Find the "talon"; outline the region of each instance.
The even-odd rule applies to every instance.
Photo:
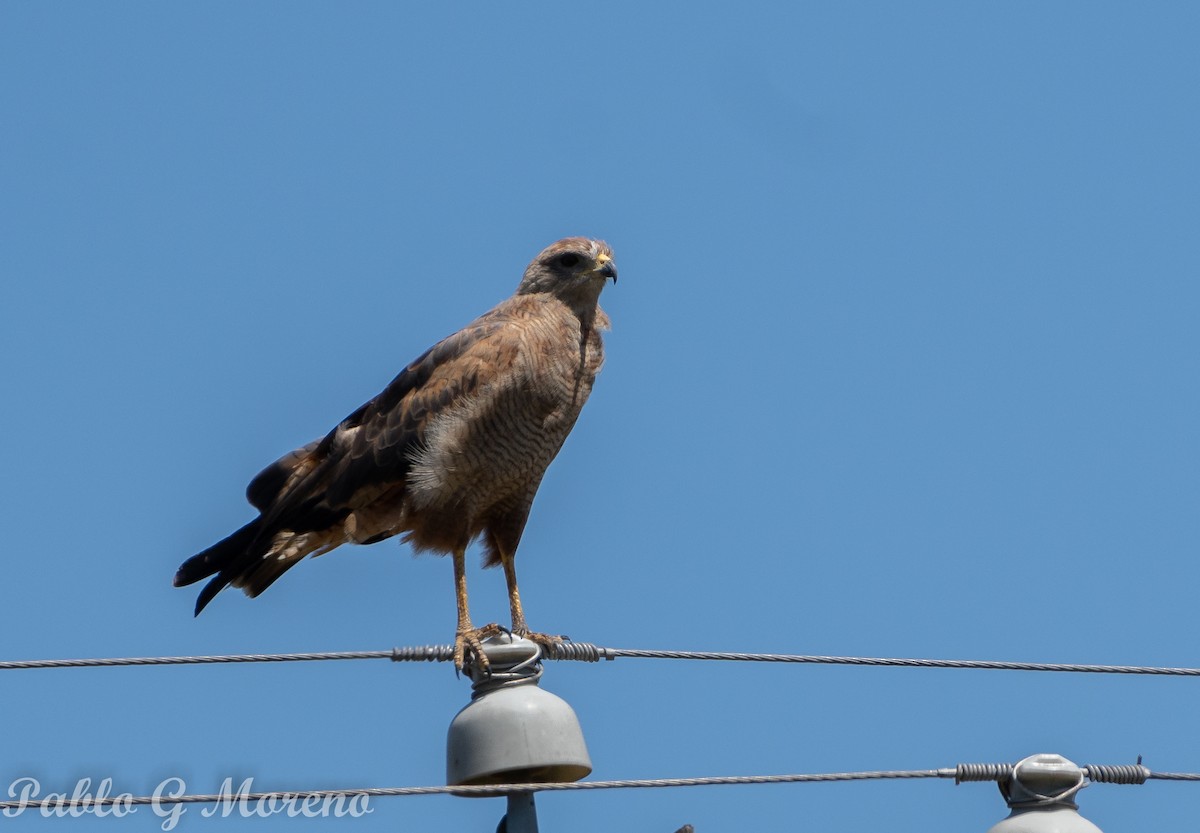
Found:
[[[457,673],[467,673],[468,655],[469,648],[469,662],[485,675],[490,674],[490,664],[482,645],[482,640],[506,631],[495,622],[482,627],[465,630],[461,630],[456,633],[453,660]]]

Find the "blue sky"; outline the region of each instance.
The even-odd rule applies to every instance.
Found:
[[[0,413],[8,442],[1,491],[7,552],[0,656],[13,658],[375,649],[450,641],[455,623],[450,563],[387,542],[302,564],[254,602],[228,591],[193,621],[194,590],[169,586],[177,563],[253,517],[242,489],[263,464],[327,431],[430,344],[510,294],[530,257],[562,235],[602,236],[615,248],[622,278],[602,299],[613,320],[606,368],[577,427],[545,479],[517,561],[531,626],[608,646],[1199,666],[1196,550],[1200,488],[1197,213],[1200,209],[1200,12],[1194,4],[572,4],[62,3],[11,3],[0,7],[0,269],[4,279]],[[1057,751],[1080,763],[1146,763],[1156,770],[1200,771],[1192,679],[623,661],[549,666],[543,682],[580,713],[598,779],[935,767]],[[267,789],[438,784],[444,776],[444,730],[469,693],[449,666],[356,664],[6,672],[0,790],[22,775],[60,791],[86,775],[141,794],[171,775],[206,793],[230,775]],[[993,786],[914,782],[632,791],[542,796],[541,829],[551,831],[796,830],[984,830],[1006,813]],[[367,819],[223,821],[184,816],[179,830],[493,830],[503,803],[447,798],[380,799]],[[1107,833],[1188,827],[1199,795],[1186,784],[1088,788],[1080,806]],[[479,622],[506,616],[503,577],[471,563],[472,608]],[[11,828],[157,829],[147,813],[125,820],[5,820]]]

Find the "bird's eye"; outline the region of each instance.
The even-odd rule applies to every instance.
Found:
[[[565,253],[558,258],[558,262],[561,267],[571,269],[577,267],[581,260],[580,254],[572,253]]]

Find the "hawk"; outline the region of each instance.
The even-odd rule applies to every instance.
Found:
[[[345,544],[371,544],[400,534],[416,550],[452,555],[457,608],[454,662],[461,670],[468,649],[482,666],[487,666],[479,640],[502,630],[496,623],[475,629],[470,620],[464,561],[468,544],[481,537],[486,567],[501,565],[506,577],[513,633],[548,645],[562,638],[530,632],[520,601],[514,559],[539,483],[579,416],[603,362],[602,333],[610,324],[597,302],[607,279],[618,279],[612,250],[603,242],[574,236],[551,244],[530,263],[514,295],[415,359],[381,393],[353,412],[324,437],[283,456],[250,481],[246,497],[260,515],[223,540],[183,562],[175,576],[174,586],[184,586],[212,576],[197,598],[196,615],[226,586],[233,585],[255,598],[306,555],[318,556]]]

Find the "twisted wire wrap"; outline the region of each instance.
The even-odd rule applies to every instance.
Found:
[[[394,647],[390,653],[390,659],[394,662],[410,661],[445,662],[453,659],[454,649],[452,645],[427,645],[423,646]]]
[[[498,689],[530,684],[536,685],[545,671],[541,662],[542,650],[541,646],[535,643],[525,643],[532,647],[532,653],[526,658],[511,665],[504,665],[495,660],[489,670],[483,671],[473,664],[468,664],[467,675],[472,681],[472,701]]]
[[[966,782],[1001,781],[1010,778],[1013,771],[1013,765],[1000,763],[969,763],[965,764],[959,763],[956,768],[954,776],[956,785]]]
[[[1139,764],[1133,765],[1087,765],[1082,768],[1089,780],[1098,783],[1127,784],[1143,784],[1153,775],[1149,769]]]
[[[597,663],[600,659],[612,660],[617,657],[610,655],[609,650],[590,643],[565,641],[552,644],[548,647],[543,649],[543,654],[547,659],[562,660],[571,660]]]

